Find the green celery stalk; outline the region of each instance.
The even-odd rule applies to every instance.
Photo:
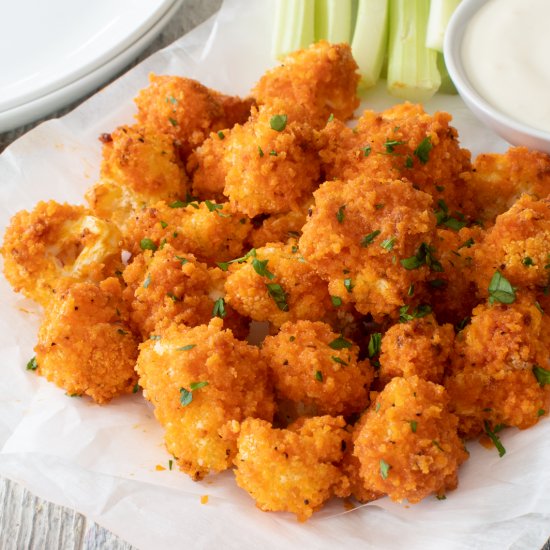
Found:
[[[441,85],[441,79],[437,66],[437,52],[425,47],[427,23],[429,12],[430,0],[390,0],[389,33],[387,88],[391,95],[415,102],[425,102],[434,95]]]
[[[437,64],[441,77],[441,85],[438,91],[444,94],[451,94],[456,95],[458,92],[448,72],[445,62],[444,58],[443,53],[438,52],[437,57]]]
[[[426,47],[442,52],[445,32],[450,19],[461,0],[431,0],[426,37]]]
[[[298,49],[304,48],[310,45],[314,40],[314,26],[315,0],[276,0],[275,24],[273,29],[272,46],[272,56],[276,58],[280,58]]]
[[[351,38],[352,4],[352,0],[315,0],[315,41],[324,39],[332,43],[350,42]]]
[[[355,26],[351,46],[353,55],[358,65],[361,78],[360,86],[366,88],[374,86],[379,79],[386,53],[388,28],[388,0],[359,0]]]

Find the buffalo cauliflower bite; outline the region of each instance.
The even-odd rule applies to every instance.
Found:
[[[360,102],[356,92],[359,79],[356,63],[352,56],[349,44],[330,44],[325,41],[320,41],[304,49],[294,52],[284,58],[282,64],[266,72],[258,82],[252,92],[260,105],[269,105],[283,98],[289,114],[298,106],[303,106],[306,110],[306,120],[318,128],[323,127],[331,115],[342,120],[350,119]]]
[[[253,100],[228,96],[208,88],[195,80],[177,76],[160,76],[151,74],[149,86],[141,90],[135,100],[138,110],[136,117],[139,124],[149,127],[154,132],[169,135],[178,145],[183,158],[187,158],[190,152],[202,143],[210,133],[232,127],[236,123],[244,123],[249,115]]]
[[[452,325],[448,324],[440,326],[432,315],[418,319],[414,319],[408,322],[396,324],[383,334],[381,346],[379,378],[383,385],[395,377],[408,378],[415,375],[425,380],[440,384],[442,382],[444,373],[449,364],[454,341],[454,330]]]
[[[127,316],[121,297],[121,287],[117,278],[109,278],[98,285],[91,283],[74,283],[60,292],[50,303],[40,327],[36,348],[36,372],[65,390],[70,395],[87,395],[98,403],[104,403],[119,395],[131,393],[134,389],[137,379],[134,369],[138,351],[138,341],[127,326]]]
[[[235,424],[249,417],[253,417],[271,421],[274,409],[272,392],[268,378],[267,367],[260,355],[259,349],[236,339],[229,330],[222,330],[222,319],[213,319],[209,325],[203,325],[189,329],[180,325],[172,324],[155,337],[141,344],[136,368],[145,397],[154,405],[155,416],[165,429],[165,441],[168,451],[173,454],[182,470],[196,480],[202,479],[211,471],[222,471],[230,467],[237,450],[233,433]]]
[[[491,280],[497,270],[514,286],[525,288],[545,287],[549,283],[550,233],[550,198],[538,200],[531,195],[523,195],[509,210],[497,217],[494,226],[489,229],[482,243],[473,249],[475,266],[474,275],[481,296],[487,296],[487,290]]]
[[[131,307],[131,320],[137,330],[145,340],[160,325],[175,322],[191,326],[207,324],[213,316],[213,312],[216,302],[223,299],[225,275],[219,268],[208,268],[206,264],[200,263],[192,254],[180,254],[168,244],[154,253],[147,251],[136,257],[132,263],[127,266],[122,275],[127,285],[123,295]]]
[[[161,201],[144,210],[136,211],[129,222],[125,237],[125,245],[134,256],[147,249],[155,250],[169,243],[177,250],[193,253],[200,261],[211,263],[228,261],[241,255],[243,251],[243,244],[251,229],[250,220],[244,216],[233,212],[227,203],[220,204],[210,201],[200,202],[185,202],[179,201],[169,204]]]
[[[268,106],[254,112],[247,124],[234,126],[225,144],[224,162],[226,169],[224,193],[235,210],[246,214],[251,218],[261,214],[284,213],[293,210],[298,210],[319,183],[320,171],[320,162],[318,157],[314,131],[309,124],[297,121],[292,115],[287,113],[284,105],[279,103]]]
[[[278,243],[270,243],[264,247],[252,250],[245,256],[229,266],[229,275],[225,283],[226,301],[239,313],[256,321],[268,321],[276,328],[288,321],[307,320],[316,320],[334,316],[336,312],[328,292],[326,283],[313,271],[312,266],[305,262],[300,254],[295,240],[291,240],[288,244]]]
[[[457,336],[452,373],[444,380],[451,399],[451,409],[460,418],[459,430],[465,437],[474,437],[499,425],[513,426],[523,429],[533,426],[550,406],[550,385],[543,385],[544,376],[550,376],[550,324],[547,316],[539,310],[534,296],[524,293],[511,304],[481,304],[474,309],[471,323]]]
[[[249,493],[256,502],[257,507],[264,511],[285,511],[294,513],[299,521],[305,521],[330,498],[335,495],[341,497],[349,496],[349,481],[339,468],[339,463],[350,440],[350,436],[344,428],[345,422],[342,417],[323,416],[299,420],[285,429],[274,429],[268,421],[250,418],[241,423],[237,441],[238,453],[234,460],[236,481],[239,486]]]
[[[421,106],[405,103],[393,107],[381,113],[367,110],[361,116],[356,127],[352,130],[336,120],[329,123],[321,133],[326,142],[320,152],[325,179],[352,179],[359,176],[388,179],[408,179],[418,189],[432,195],[434,202],[441,201],[452,213],[457,210],[469,215],[473,210],[469,189],[461,178],[461,174],[470,169],[470,152],[459,147],[457,131],[449,124],[451,118],[448,113],[438,112],[433,115],[426,114]]]
[[[94,214],[102,218],[111,220],[123,229],[133,210],[139,209],[161,200],[171,202],[185,197],[187,193],[187,177],[171,137],[163,134],[156,134],[147,128],[122,126],[104,138],[103,157],[100,174],[100,181],[88,191],[86,197]]]
[[[459,465],[467,459],[468,454],[457,434],[457,418],[448,411],[448,397],[444,387],[413,376],[408,379],[397,377],[388,383],[368,410],[354,443],[354,455],[361,461],[360,473],[366,490],[387,494],[392,500],[399,501],[406,499],[411,503],[416,503],[431,494],[441,495],[457,486],[457,473]]]
[[[376,320],[386,315],[396,316],[402,306],[416,300],[411,296],[411,288],[426,280],[432,270],[440,269],[432,245],[434,238],[436,221],[431,209],[431,196],[415,189],[406,181],[377,180],[366,178],[358,178],[347,182],[337,180],[325,182],[314,194],[315,202],[311,215],[303,228],[299,243],[300,251],[309,263],[329,284],[330,294],[345,303],[352,302],[361,314],[371,314]]]
[[[299,321],[295,323],[285,323],[276,336],[267,336],[262,345],[262,351],[272,374],[277,399],[301,403],[311,408],[313,415],[342,415],[346,416],[363,411],[368,406],[368,388],[373,377],[373,370],[368,360],[358,361],[359,347],[333,332],[330,326],[321,322]]]
[[[472,191],[472,195],[476,206],[476,217],[486,225],[493,225],[496,216],[507,211],[525,192],[543,199],[550,194],[550,156],[544,153],[536,151],[530,151],[524,147],[512,147],[505,153],[488,153],[478,155],[473,163],[471,171],[463,175],[464,179]]]
[[[31,212],[21,210],[13,216],[5,233],[1,251],[4,258],[4,274],[14,289],[23,293],[43,306],[47,306],[52,298],[56,287],[62,279],[77,282],[98,282],[113,274],[122,267],[121,254],[121,235],[116,226],[108,221],[102,220],[90,215],[84,207],[50,202],[39,202]]]

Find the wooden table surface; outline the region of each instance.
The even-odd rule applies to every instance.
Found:
[[[17,483],[0,477],[0,550],[130,550],[134,547],[75,511],[46,501],[37,497]],[[161,33],[145,51],[121,72],[121,74],[156,51],[169,44],[205,20],[218,10],[223,0],[186,0]],[[61,116],[73,109],[85,99],[84,98],[36,122],[5,133],[0,133],[0,152],[16,139],[44,120]]]

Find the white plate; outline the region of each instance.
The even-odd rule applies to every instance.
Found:
[[[184,0],[126,0],[112,3],[107,0],[99,0],[93,4],[93,9],[87,9],[85,3],[57,0],[48,3],[48,10],[43,9],[37,0],[27,0],[9,4],[9,13],[0,20],[0,131],[6,131],[36,119],[80,97],[112,76],[148,45],[160,31]],[[25,12],[37,13],[26,27],[21,20]],[[26,28],[22,36],[16,37],[17,33],[11,29]],[[44,24],[36,24],[40,16]]]

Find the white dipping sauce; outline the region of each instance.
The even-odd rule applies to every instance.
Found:
[[[532,127],[550,132],[550,0],[489,0],[474,16],[465,31],[461,52],[466,73],[472,85],[483,98],[494,107],[511,117]]]

